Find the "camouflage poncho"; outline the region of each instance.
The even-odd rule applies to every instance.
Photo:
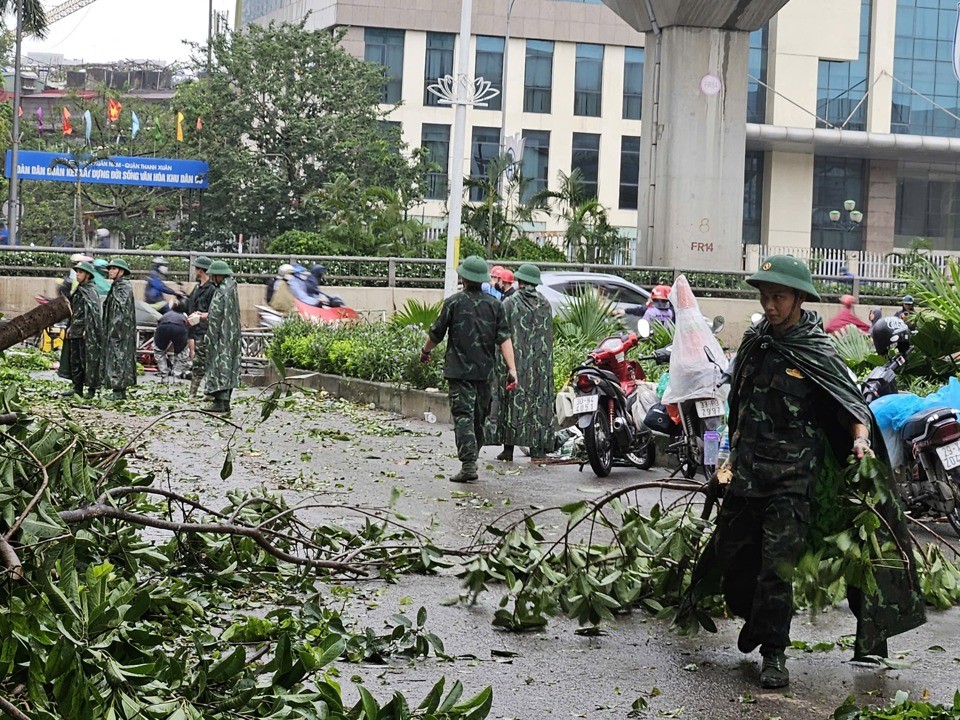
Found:
[[[114,281],[103,305],[104,338],[103,361],[104,385],[114,390],[123,390],[136,384],[136,350],[137,338],[136,311],[131,282],[125,274]]]
[[[206,344],[205,393],[210,394],[238,388],[240,379],[242,349],[240,312],[236,281],[231,277],[226,277],[217,288],[210,305],[208,317],[208,329],[206,335]]]
[[[100,298],[92,281],[75,287],[70,295],[72,314],[66,330],[66,339],[71,340],[84,339],[84,350],[82,360],[84,368],[83,376],[84,384],[93,387],[101,387],[102,357],[102,348],[103,336]],[[73,359],[70,348],[71,342],[65,342],[62,349],[58,376],[74,380]]]
[[[511,335],[514,339],[514,353],[519,385],[515,391],[506,391],[507,379],[505,362],[499,358],[493,395],[494,415],[485,435],[486,443],[530,447],[531,456],[541,456],[555,449],[553,367],[553,323],[551,307],[545,298],[533,286],[525,286],[505,299],[503,305]]]

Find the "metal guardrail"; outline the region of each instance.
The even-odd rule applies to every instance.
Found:
[[[367,256],[326,256],[270,254],[210,253],[195,251],[168,251],[20,246],[0,246],[0,276],[19,275],[54,277],[65,274],[70,254],[81,252],[104,258],[122,256],[128,259],[134,277],[143,277],[149,272],[153,258],[162,257],[167,260],[170,281],[191,281],[196,257],[206,254],[230,263],[237,278],[246,282],[263,283],[275,277],[276,268],[283,263],[310,265],[321,264],[327,266],[326,284],[337,286],[428,288],[442,288],[445,261],[441,259]],[[752,297],[755,291],[744,282],[751,272],[632,266],[614,264],[542,262],[538,264],[542,271],[573,271],[607,273],[622,277],[639,285],[649,287],[658,284],[671,284],[680,273],[685,274],[699,297]],[[902,292],[904,281],[890,278],[853,278],[831,275],[814,275],[824,297],[835,298],[847,292],[859,297],[861,304],[891,302]],[[523,262],[498,260],[497,263],[509,268],[517,268]]]

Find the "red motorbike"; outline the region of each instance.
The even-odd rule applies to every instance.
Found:
[[[655,450],[651,432],[642,424],[646,411],[641,402],[638,383],[645,382],[645,374],[637,360],[628,360],[625,355],[640,342],[637,334],[631,333],[604,339],[598,347],[589,353],[586,363],[574,369],[571,378],[576,393],[573,402],[573,413],[583,434],[589,464],[598,477],[607,477],[615,465],[647,469],[654,464]]]

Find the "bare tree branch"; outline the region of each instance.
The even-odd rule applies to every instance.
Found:
[[[17,707],[1,696],[0,697],[0,710],[1,710],[15,720],[32,720],[29,716],[22,712]]]

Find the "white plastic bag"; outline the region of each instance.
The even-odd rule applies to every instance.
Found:
[[[556,397],[555,406],[557,424],[558,428],[564,428],[570,425],[575,421],[576,417],[573,413],[573,402],[576,396],[576,392],[572,386],[566,384],[559,392]]]
[[[724,403],[728,393],[728,386],[716,387],[721,371],[708,357],[707,350],[717,362],[724,364],[724,356],[722,348],[702,314],[696,299],[685,276],[680,274],[673,285],[669,298],[675,309],[676,319],[669,370],[671,379],[662,399],[663,404],[678,403],[689,400],[715,398]]]

